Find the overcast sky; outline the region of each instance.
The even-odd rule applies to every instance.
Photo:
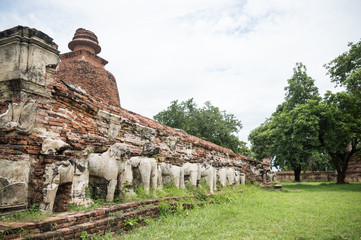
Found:
[[[97,35],[103,51],[98,55],[110,62],[106,67],[116,78],[118,85],[122,107],[151,118],[169,105],[172,100],[178,99],[182,101],[193,97],[196,103],[200,106],[206,101],[211,101],[213,105],[236,115],[242,122],[243,128],[239,134],[240,139],[246,141],[250,131],[258,126],[275,111],[284,98],[284,88],[292,74],[296,62],[303,62],[307,67],[309,75],[314,78],[322,94],[327,90],[333,90],[334,86],[329,80],[323,65],[348,49],[347,43],[360,41],[361,35],[361,0],[251,0],[247,1],[219,0],[145,0],[117,1],[81,0],[63,1],[41,0],[32,1],[18,0],[0,0],[0,31],[19,25],[32,27],[44,32],[54,39],[62,53],[70,51],[67,46],[77,28],[85,28],[92,31]]]

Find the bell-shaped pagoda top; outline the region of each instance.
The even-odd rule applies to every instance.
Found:
[[[88,30],[82,28],[78,28],[80,29],[77,29],[71,42],[69,42],[68,46],[70,50],[75,51],[82,49],[86,50],[94,54],[97,54],[101,52],[101,48],[99,45],[97,36],[92,32]]]

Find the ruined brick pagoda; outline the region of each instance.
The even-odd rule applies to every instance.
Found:
[[[71,51],[60,55],[61,61],[57,74],[57,78],[72,84],[75,84],[83,89],[87,93],[103,103],[117,107],[120,107],[119,94],[115,78],[111,73],[104,69],[104,66],[109,62],[96,55],[101,52],[101,47],[99,46],[97,36],[91,31],[79,28],[74,35],[73,39],[68,46]]]
[[[85,199],[85,189],[91,181],[106,193],[120,184],[121,180],[98,177],[98,169],[92,169],[91,159],[110,159],[117,162],[115,166],[120,176],[141,167],[128,161],[138,162],[155,161],[158,171],[162,162],[168,168],[177,169],[186,182],[187,171],[184,167],[186,163],[196,166],[199,172],[196,180],[219,181],[224,185],[239,183],[240,174],[251,180],[267,181],[269,172],[269,164],[260,162],[242,155],[236,154],[231,150],[188,134],[182,131],[161,124],[153,120],[127,110],[120,106],[118,90],[114,76],[103,68],[108,62],[97,55],[101,50],[97,37],[93,32],[81,28],[77,30],[69,46],[71,52],[60,54],[52,38],[40,31],[26,27],[19,26],[0,32],[0,212],[4,213],[26,208],[36,203],[42,205],[44,210],[65,211],[69,201],[80,202]],[[125,163],[130,168],[121,173],[121,169]],[[102,160],[97,160],[96,164],[103,164]],[[112,187],[106,185],[113,181]]]

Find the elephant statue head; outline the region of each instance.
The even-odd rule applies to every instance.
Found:
[[[151,156],[159,153],[160,149],[159,146],[157,146],[151,142],[147,142],[143,145],[143,149],[141,155],[144,156]]]
[[[125,161],[130,158],[130,151],[125,144],[120,143],[116,143],[113,145],[108,149],[109,155],[112,158],[114,158],[119,161]]]

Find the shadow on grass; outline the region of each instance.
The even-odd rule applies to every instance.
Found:
[[[310,192],[361,192],[361,183],[355,183],[355,182],[347,184],[340,185],[333,182],[302,182],[298,183],[292,182],[282,182],[283,188],[287,190],[298,190]]]

